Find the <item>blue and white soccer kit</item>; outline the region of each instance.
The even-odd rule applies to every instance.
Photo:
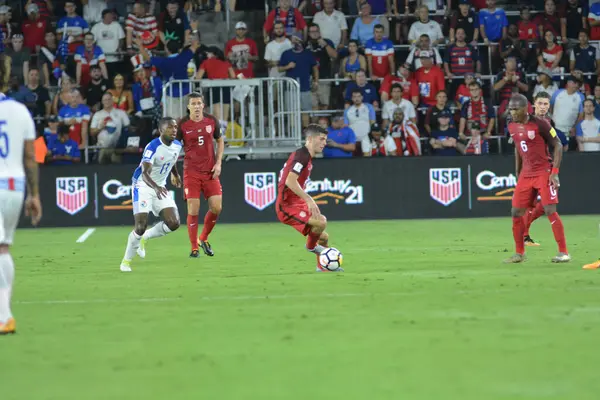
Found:
[[[150,187],[143,181],[142,174],[142,163],[149,163],[153,165],[150,174],[151,179],[159,186],[164,187],[172,169],[176,162],[182,149],[182,143],[176,140],[168,146],[159,138],[155,138],[144,148],[143,157],[139,165],[134,172],[132,182],[133,214],[152,212],[156,217],[164,208],[176,208],[176,204],[172,196],[169,193],[165,198],[159,199],[154,189]]]

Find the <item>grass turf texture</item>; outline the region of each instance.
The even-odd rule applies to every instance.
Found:
[[[134,259],[132,274],[122,274],[118,269],[130,228],[100,228],[83,244],[74,243],[85,229],[19,230],[13,252],[17,268],[13,310],[17,318],[18,334],[0,339],[2,399],[306,399],[579,399],[597,399],[600,388],[598,374],[600,319],[599,273],[581,270],[581,265],[599,257],[598,217],[564,217],[572,264],[550,264],[557,251],[548,221],[543,217],[532,226],[532,236],[543,244],[541,248],[528,248],[529,261],[521,265],[500,264],[513,250],[510,218],[478,220],[332,222],[328,230],[333,244],[344,253],[345,274],[314,273],[315,257],[305,252],[303,239],[291,228],[278,224],[218,225],[211,239],[217,256],[190,260],[186,229],[148,243],[146,260]]]

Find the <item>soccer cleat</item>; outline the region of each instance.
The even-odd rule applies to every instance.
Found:
[[[10,318],[4,323],[0,323],[0,335],[4,335],[17,333],[16,332],[16,322],[14,318]]]
[[[553,263],[563,263],[570,262],[571,260],[571,258],[569,254],[565,253],[558,253],[552,260]]]
[[[131,264],[131,260],[127,260],[123,259],[121,263],[120,268],[121,272],[131,272],[132,270],[130,264]]]
[[[525,246],[540,246],[540,243],[536,242],[528,235],[524,237],[524,242]]]
[[[583,266],[583,269],[590,270],[599,269],[600,267],[600,260],[593,263],[589,264]]]
[[[198,258],[200,257],[199,250],[197,249],[193,249],[195,250],[192,250],[189,256],[191,258]]]
[[[317,254],[319,254],[324,251],[326,247],[325,247],[321,245],[317,244],[314,249],[308,249],[307,247],[307,251]]]
[[[137,252],[138,256],[143,259],[143,257],[144,259],[146,254],[145,249],[145,245],[148,239],[147,239],[142,236],[140,240],[139,246],[136,252]]]
[[[506,258],[503,262],[506,264],[517,263],[525,262],[526,258],[525,254],[523,254],[515,253],[514,255],[507,259]]]
[[[211,257],[214,256],[214,253],[209,242],[208,241],[204,241],[200,240],[199,241],[200,246],[205,254],[206,255]]]

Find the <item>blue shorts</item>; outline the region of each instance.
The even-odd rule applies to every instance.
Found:
[[[563,146],[564,146],[568,145],[569,141],[568,134],[567,136],[564,132],[557,129],[555,129],[556,132]]]

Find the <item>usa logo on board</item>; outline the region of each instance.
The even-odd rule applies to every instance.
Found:
[[[430,193],[430,197],[434,200],[445,206],[449,205],[461,197],[462,193],[462,185],[461,168],[431,168],[429,172]]]
[[[56,179],[56,203],[59,209],[60,209],[71,215],[75,215],[82,210],[88,205],[88,177],[60,177]]]
[[[246,203],[260,211],[263,210],[275,202],[277,194],[277,184],[276,174],[272,172],[265,173],[244,173],[244,194]]]

